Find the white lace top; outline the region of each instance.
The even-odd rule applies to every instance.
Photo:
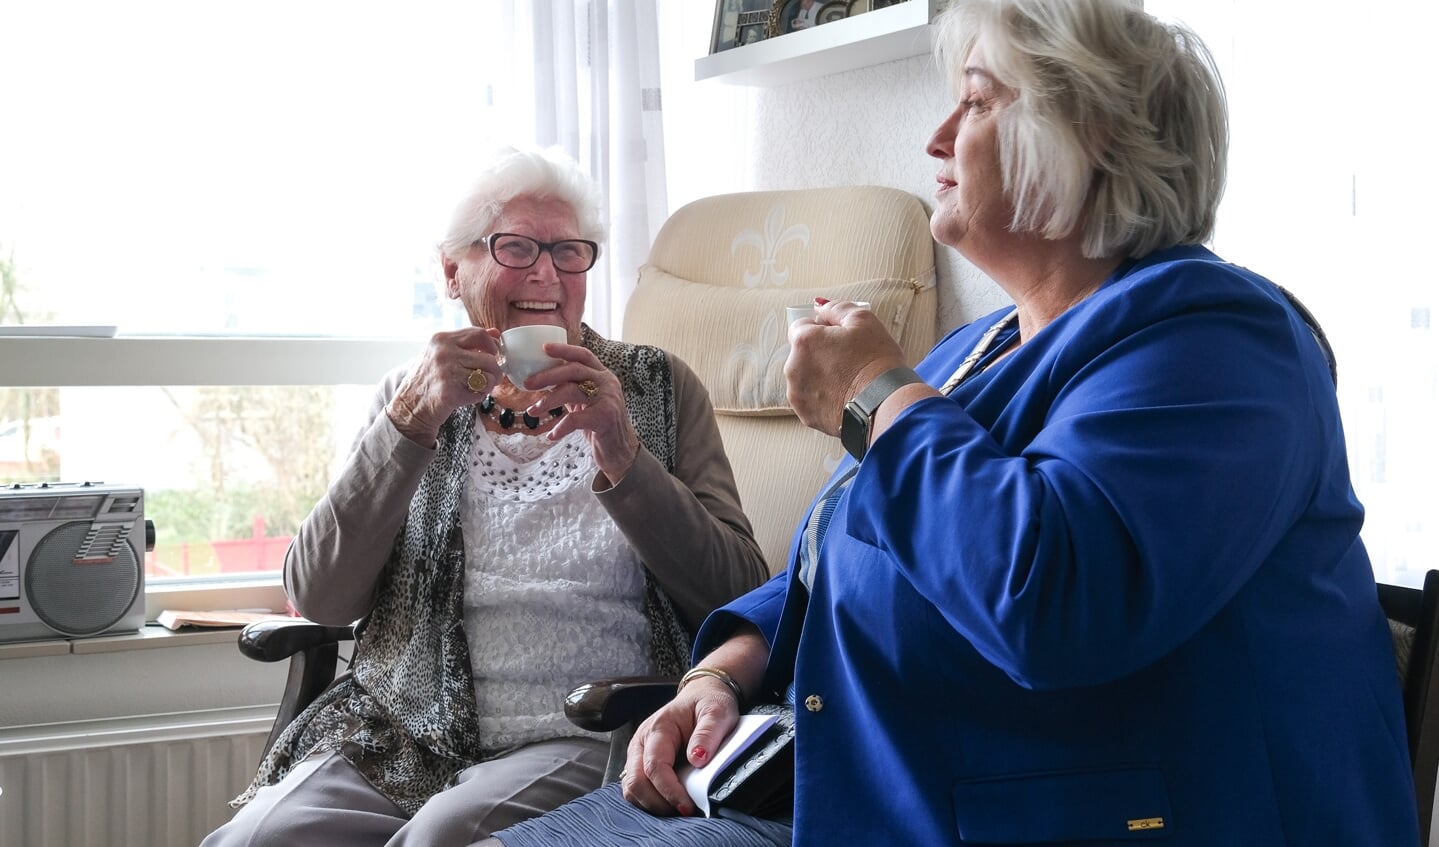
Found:
[[[552,738],[586,734],[563,717],[563,695],[577,684],[599,677],[650,673],[650,635],[643,609],[644,576],[640,559],[592,493],[590,483],[598,471],[585,435],[577,431],[554,443],[525,431],[494,435],[477,424],[472,440],[472,472],[460,507],[466,557],[464,627],[470,652],[483,747],[495,750]]]

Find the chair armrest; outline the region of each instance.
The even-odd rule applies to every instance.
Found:
[[[676,693],[678,680],[671,677],[620,677],[586,683],[572,690],[566,697],[564,709],[567,718],[580,728],[596,732],[611,732],[629,723],[637,723],[673,698]]]
[[[289,658],[287,681],[270,734],[264,745],[264,756],[268,753],[286,727],[335,680],[339,655],[339,642],[354,639],[354,626],[328,626],[302,619],[259,621],[246,626],[239,635],[238,646],[242,654],[254,660],[272,663]]]
[[[271,620],[255,622],[244,627],[239,636],[239,649],[245,657],[264,662],[274,662],[289,658],[297,653],[323,646],[353,639],[353,626],[328,626],[301,619],[289,620]]]

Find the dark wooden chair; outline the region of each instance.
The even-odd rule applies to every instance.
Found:
[[[251,659],[266,662],[289,660],[288,677],[276,718],[261,756],[267,754],[284,728],[326,689],[335,680],[339,661],[339,645],[354,638],[352,626],[327,626],[300,619],[291,621],[279,620],[261,621],[247,625],[240,633],[238,644],[241,653]]]
[[[1431,570],[1425,576],[1422,589],[1384,584],[1378,586],[1380,602],[1388,618],[1395,645],[1396,661],[1403,686],[1403,696],[1409,749],[1420,819],[1421,845],[1429,845],[1439,754],[1439,628],[1439,571]]]

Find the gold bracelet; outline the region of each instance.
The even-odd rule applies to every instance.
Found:
[[[678,684],[676,692],[680,691],[690,682],[699,677],[708,677],[716,679],[724,683],[735,697],[738,705],[742,706],[744,702],[743,692],[738,683],[725,671],[717,668],[702,666],[693,668],[683,675]]]

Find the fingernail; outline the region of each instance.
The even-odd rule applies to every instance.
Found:
[[[707,751],[701,746],[697,746],[692,749],[691,754],[691,760],[702,761],[708,756]]]
[[[691,817],[694,813],[694,809],[690,806],[686,804],[679,806],[678,811],[681,816],[686,817]]]
[[[814,301],[816,305],[824,305],[828,303],[828,299],[821,297],[815,297]]]

